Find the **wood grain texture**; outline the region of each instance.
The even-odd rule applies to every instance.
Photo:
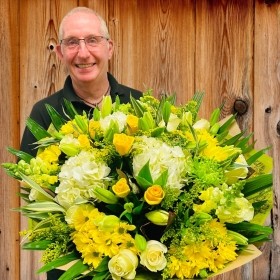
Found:
[[[15,161],[15,158],[6,151],[7,146],[12,146],[18,149],[19,143],[19,70],[18,66],[19,56],[19,37],[18,39],[19,30],[18,13],[19,1],[16,0],[12,2],[6,1],[0,1],[0,43],[1,47],[0,58],[1,63],[0,78],[1,105],[0,110],[0,120],[1,128],[0,141],[1,145],[0,162]],[[19,279],[19,264],[20,266],[19,252],[20,248],[19,243],[19,214],[10,210],[17,207],[19,203],[19,199],[16,194],[18,191],[18,185],[15,180],[7,176],[2,167],[0,171],[1,180],[0,189],[0,279]]]
[[[61,88],[65,78],[65,71],[53,50],[57,40],[59,23],[64,15],[72,8],[78,6],[87,6],[97,10],[107,21],[112,39],[115,41],[115,53],[109,65],[111,73],[122,83],[141,90],[153,88],[156,95],[166,92],[176,92],[178,104],[187,101],[197,89],[206,93],[202,107],[201,116],[208,117],[213,109],[224,102],[223,117],[236,111],[236,101],[246,105],[243,113],[238,115],[238,121],[241,128],[254,133],[258,149],[272,145],[270,153],[274,159],[274,206],[271,217],[268,221],[274,228],[273,240],[262,248],[263,254],[257,259],[241,268],[213,278],[211,280],[280,280],[280,232],[279,227],[280,181],[279,177],[280,165],[278,157],[280,146],[280,113],[279,109],[280,73],[279,47],[280,43],[280,1],[270,1],[250,0],[246,1],[232,0],[207,0],[203,1],[183,0],[15,0],[1,0],[0,5],[1,62],[0,74],[1,106],[0,111],[2,134],[0,135],[1,149],[0,160],[4,162],[14,160],[7,152],[3,151],[5,146],[17,147],[25,125],[25,121],[34,103]],[[17,183],[6,175],[1,168],[0,205],[0,262],[1,280],[46,280],[44,275],[39,276],[34,273],[40,265],[40,256],[31,252],[19,251],[19,240],[18,233],[20,226],[19,215],[9,210],[20,205],[16,195]],[[26,228],[26,218],[21,218],[21,229]]]
[[[272,243],[264,245],[264,254],[258,259],[254,268],[254,279],[265,279],[280,280],[280,223],[279,219],[280,209],[280,163],[279,159],[280,143],[280,133],[279,129],[280,119],[280,59],[279,55],[280,47],[280,5],[276,3],[270,5],[260,2],[256,2],[255,15],[255,47],[254,54],[255,58],[254,69],[254,115],[253,122],[256,142],[256,147],[260,148],[268,146],[272,147],[270,154],[274,159],[274,205],[271,218],[268,222],[273,226],[274,230],[273,239]]]

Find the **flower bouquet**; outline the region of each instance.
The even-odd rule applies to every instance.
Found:
[[[175,97],[166,95],[159,99],[153,97],[152,91],[146,91],[139,100],[132,98],[130,104],[120,104],[118,97],[113,104],[110,97],[105,97],[101,108],[88,113],[78,114],[72,104],[66,100],[64,106],[67,119],[59,114],[53,107],[46,105],[52,121],[51,129],[45,130],[30,118],[26,124],[37,139],[38,152],[36,157],[8,147],[11,153],[19,157],[19,162],[2,164],[8,173],[21,182],[21,197],[27,204],[18,209],[32,221],[31,227],[23,232],[23,249],[44,250],[42,260],[44,264],[37,273],[46,272],[54,268],[64,267],[65,273],[58,279],[67,280],[88,277],[92,279],[169,279],[206,278],[222,271],[237,260],[253,244],[257,245],[268,240],[273,229],[263,225],[272,205],[272,159],[266,155],[267,149],[255,150],[250,136],[238,130],[234,115],[219,121],[221,108],[214,109],[209,120],[200,118],[198,113],[203,97],[203,93],[196,93],[190,101],[181,106],[175,106]]]

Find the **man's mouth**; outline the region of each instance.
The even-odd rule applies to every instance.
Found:
[[[89,63],[87,64],[76,64],[76,68],[77,67],[82,69],[91,67],[94,65],[96,64],[94,63]]]

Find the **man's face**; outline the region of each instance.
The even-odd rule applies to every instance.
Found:
[[[108,62],[112,56],[113,52],[113,43],[109,40],[103,39],[94,47],[87,46],[83,40],[79,41],[79,46],[72,50],[62,43],[63,44],[57,46],[56,50],[57,54],[66,66],[74,84],[78,85],[82,83],[98,82],[100,80],[107,78]],[[65,21],[63,27],[63,39],[73,38],[82,39],[92,35],[99,36],[103,36],[106,34],[101,34],[99,19],[93,14],[85,13],[77,13],[69,16]]]

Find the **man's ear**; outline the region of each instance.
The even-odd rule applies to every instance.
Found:
[[[113,41],[109,39],[108,44],[109,55],[109,59],[111,59],[112,56],[114,51],[114,45]]]
[[[59,58],[60,59],[62,60],[63,58],[63,54],[61,48],[61,44],[60,46],[59,44],[55,46],[55,52],[56,54]]]

